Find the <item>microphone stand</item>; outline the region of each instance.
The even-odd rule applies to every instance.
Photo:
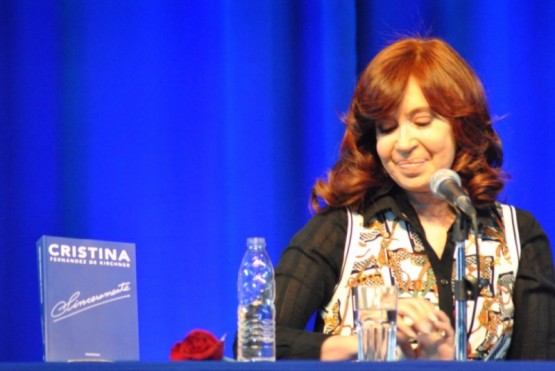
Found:
[[[468,225],[466,216],[456,209],[457,216],[455,221],[452,239],[455,244],[456,258],[456,271],[454,285],[455,311],[455,361],[467,361],[467,335],[466,330],[467,308],[466,304],[467,298],[467,294],[465,282],[466,256],[465,251],[465,244],[468,234]]]

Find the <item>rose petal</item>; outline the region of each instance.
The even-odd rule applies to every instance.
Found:
[[[223,358],[224,342],[219,340],[211,333],[205,330],[199,329],[194,329],[182,341],[175,344],[170,351],[170,360],[220,360]]]

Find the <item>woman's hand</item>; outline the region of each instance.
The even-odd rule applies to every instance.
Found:
[[[451,326],[448,316],[427,300],[420,298],[411,298],[409,299],[400,299],[398,303],[397,334],[398,345],[408,359],[454,360],[454,331]],[[321,352],[321,360],[326,361],[349,360],[356,359],[358,350],[358,344],[356,335],[345,336],[335,335],[326,339],[322,345]]]
[[[358,344],[356,335],[343,336],[339,335],[334,335],[336,336],[331,336],[324,341],[321,348],[321,354],[320,359],[323,361],[330,361],[349,360],[356,359],[358,350]]]
[[[407,358],[412,359],[449,360],[454,360],[454,332],[447,315],[425,299],[419,298],[412,298],[408,299],[400,299],[398,305],[398,320],[397,322],[398,330],[397,334],[398,344]]]

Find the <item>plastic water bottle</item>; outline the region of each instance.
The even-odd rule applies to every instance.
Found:
[[[274,304],[275,288],[274,270],[270,259],[267,253],[265,239],[260,237],[247,238],[247,250],[242,261],[238,277],[238,297],[239,301],[238,312],[238,338],[237,361],[275,361],[275,308]]]

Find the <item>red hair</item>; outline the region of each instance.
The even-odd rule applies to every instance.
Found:
[[[504,175],[500,169],[503,157],[500,139],[493,128],[483,87],[477,75],[461,56],[445,42],[439,39],[407,38],[398,41],[383,49],[369,64],[359,79],[345,120],[346,128],[340,149],[340,158],[329,173],[327,179],[319,179],[314,185],[311,197],[314,210],[322,211],[332,207],[352,206],[360,207],[367,193],[371,196],[372,192],[393,182],[384,169],[376,152],[376,137],[375,122],[392,114],[397,108],[402,100],[409,77],[413,76],[418,82],[426,99],[432,110],[450,122],[457,146],[452,169],[459,173],[462,183],[477,208],[485,208],[493,205],[503,186]],[[320,201],[326,203],[322,208]]]

